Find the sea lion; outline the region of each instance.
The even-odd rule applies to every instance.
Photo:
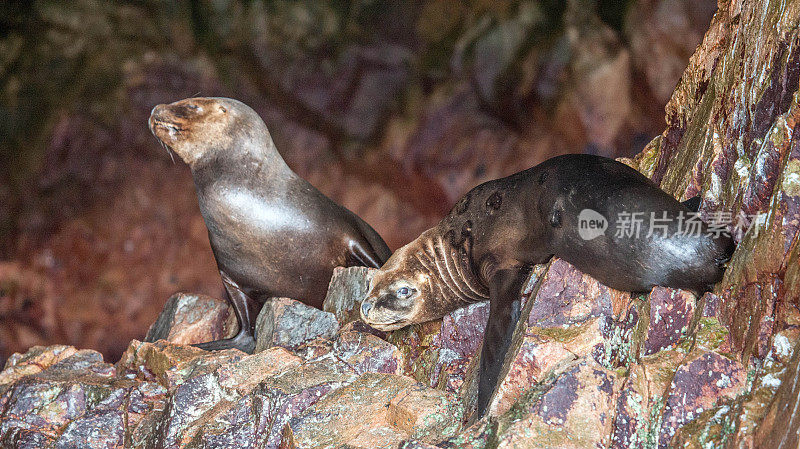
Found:
[[[208,230],[211,245],[227,294],[240,326],[240,332],[233,338],[197,345],[205,349],[214,350],[234,347],[251,353],[254,347],[255,315],[268,297],[291,297],[320,308],[335,266],[363,266],[379,268],[392,253],[377,232],[355,214],[331,200],[291,170],[277,151],[265,124],[258,114],[245,104],[229,98],[190,98],[165,105],[153,107],[149,121],[150,130],[162,144],[190,166],[202,215]]]
[[[703,291],[720,280],[733,249],[733,241],[726,235],[710,235],[708,226],[698,219],[693,222],[698,234],[677,232],[691,217],[689,206],[698,206],[694,199],[683,205],[633,168],[611,159],[590,155],[565,155],[552,158],[530,169],[479,185],[467,193],[439,224],[396,252],[372,279],[369,292],[361,307],[362,320],[378,329],[388,331],[410,324],[439,318],[458,307],[486,299],[490,299],[490,312],[481,355],[477,416],[484,413],[501,368],[519,313],[520,291],[533,266],[558,256],[613,289],[643,293],[656,285]],[[650,236],[646,227],[638,236],[618,231],[631,215],[649,220],[652,214],[660,228]]]

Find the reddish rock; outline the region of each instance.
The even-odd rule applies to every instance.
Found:
[[[725,398],[730,399],[734,398],[744,390],[747,374],[746,369],[740,362],[732,360],[712,352],[706,352],[699,356],[683,363],[677,370],[671,383],[669,393],[665,402],[658,441],[659,447],[667,447],[671,439],[680,427],[689,422],[705,410],[712,408],[719,400]]]
[[[553,447],[566,448],[609,447],[616,399],[619,389],[617,374],[602,367],[589,357],[573,364],[544,385],[539,388],[540,393],[518,405],[515,415],[522,419],[515,419],[510,416],[501,419],[498,430],[498,448],[526,447],[533,448],[548,448]]]
[[[284,432],[283,448],[314,448],[346,446],[369,448],[394,448],[403,440],[416,435],[424,441],[437,441],[451,435],[460,428],[460,414],[453,398],[448,398],[445,393],[419,385],[409,377],[383,374],[363,374],[356,382],[331,393],[304,411],[301,415],[291,419]]]
[[[333,345],[332,349],[336,357],[346,363],[358,374],[370,372],[377,373],[400,374],[404,365],[403,356],[396,346],[371,334],[350,331],[340,333]]]
[[[676,351],[665,350],[650,356],[642,357],[640,363],[631,365],[629,375],[625,380],[615,405],[616,410],[610,448],[625,449],[637,447],[656,447],[660,434],[660,425],[664,408],[664,402],[663,397],[673,378],[675,371],[684,358],[684,354]]]
[[[459,391],[465,380],[471,359],[479,352],[487,322],[489,309],[489,302],[480,302],[454,311],[444,317],[439,332],[433,337],[433,346],[439,348],[439,353],[430,378],[430,385],[451,392]]]
[[[195,344],[233,337],[238,330],[238,324],[232,310],[225,300],[199,294],[177,293],[169,298],[157,320],[150,326],[144,341],[151,342],[161,339],[177,344]]]
[[[490,403],[489,410],[492,415],[499,415],[506,412],[524,393],[539,382],[553,370],[577,359],[590,356],[607,366],[627,363],[631,334],[638,318],[629,294],[622,294],[607,287],[560,259],[553,259],[546,272],[532,275],[523,294],[530,295],[537,276],[544,276],[535,297],[523,301],[523,309],[510,351],[507,356],[502,378],[498,383],[496,392]]]
[[[589,276],[584,274],[565,261],[555,258],[551,263],[550,267],[541,285],[533,307],[527,320],[527,326],[543,327],[568,326],[581,323],[589,319],[612,314],[612,290]]]
[[[643,354],[648,355],[673,346],[688,332],[695,308],[695,296],[692,292],[660,287],[655,287],[648,296],[650,312],[649,326],[643,348]]]
[[[472,358],[479,352],[488,316],[488,302],[481,302],[458,309],[445,316],[441,321],[435,321],[408,327],[392,333],[389,338],[404,354],[405,364],[403,373],[411,376],[425,384],[451,392],[461,389],[466,379]]]
[[[443,394],[440,390],[429,388],[421,384],[417,384],[402,391],[392,398],[388,406],[388,414],[387,421],[393,426],[409,434],[413,438],[431,442],[435,442],[453,436],[461,427],[464,409],[454,394]]]
[[[567,329],[556,328],[534,329],[529,330],[511,362],[507,373],[499,384],[496,392],[490,403],[489,414],[496,416],[505,413],[523,394],[552,373],[581,357],[590,355],[594,346],[602,344],[603,340],[599,325],[600,319],[594,319],[581,326],[577,326]]]
[[[38,346],[31,348],[23,354],[17,353],[13,354],[6,362],[3,370],[0,374],[0,384],[11,384],[24,377],[24,376],[36,374],[65,359],[74,355],[78,350],[71,346],[59,345],[48,347]]]
[[[320,310],[289,298],[270,298],[264,305],[259,314],[256,323],[256,352],[275,346],[280,346],[292,349],[296,348],[304,343],[320,337],[331,339],[336,335],[339,325],[334,314]]]
[[[71,355],[63,357],[68,352],[62,347],[55,347],[54,351],[38,350],[19,359],[17,366],[40,359],[62,359],[43,368],[40,372],[15,380],[13,384],[0,383],[0,441],[4,447],[87,447],[94,448],[121,447],[127,430],[136,428],[145,414],[155,413],[164,407],[165,388],[149,382],[141,383],[115,377],[114,366],[103,362],[99,353],[87,350],[74,351]]]

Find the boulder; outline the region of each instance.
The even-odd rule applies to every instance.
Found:
[[[371,280],[377,270],[365,267],[336,267],[333,272],[329,285],[327,294],[323,303],[323,310],[334,314],[341,326],[353,321],[360,320],[360,305],[368,293]]]
[[[178,344],[195,344],[233,337],[238,331],[238,325],[235,315],[227,301],[201,294],[177,293],[168,299],[162,311],[155,322],[149,328],[144,341],[149,342],[154,342],[161,339]]]
[[[332,339],[340,326],[333,313],[325,312],[292,299],[286,298],[271,298],[263,305],[256,322],[256,352],[275,346],[279,346],[294,349],[307,342],[319,337]]]

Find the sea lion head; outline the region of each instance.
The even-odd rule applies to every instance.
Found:
[[[410,243],[396,251],[376,273],[370,284],[370,290],[362,303],[360,311],[362,320],[371,326],[384,331],[389,331],[401,328],[410,324],[432,320],[441,317],[428,302],[436,290],[435,274],[430,271],[422,261],[425,257],[424,248],[429,230]]]
[[[168,150],[174,152],[185,162],[191,166],[202,160],[227,149],[272,144],[265,124],[254,110],[243,103],[229,98],[194,97],[167,104],[159,104],[152,109],[149,124],[151,132]]]

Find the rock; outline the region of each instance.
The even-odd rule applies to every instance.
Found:
[[[622,325],[622,331],[616,333],[616,322],[624,322],[631,306],[630,295],[616,292],[588,276],[581,273],[571,265],[559,259],[554,259],[549,264],[534,272],[529,281],[524,293],[533,297],[523,296],[523,309],[494,395],[489,404],[489,414],[496,416],[505,413],[529,389],[556,370],[561,369],[577,359],[590,356],[609,365],[612,358],[624,358],[614,353],[630,352],[619,348],[628,346],[632,325]],[[531,291],[539,277],[541,281],[537,292]]]
[[[360,304],[368,293],[371,280],[377,270],[365,267],[336,267],[333,272],[329,285],[327,294],[323,303],[323,310],[334,314],[341,325],[360,319]]]
[[[439,446],[436,446],[419,441],[414,440],[410,440],[401,443],[398,449],[439,449]]]
[[[464,412],[463,405],[450,394],[444,394],[439,390],[433,389],[418,384],[398,393],[388,404],[388,422],[393,426],[411,435],[412,438],[427,441],[438,441],[453,436],[461,427],[461,423]]]
[[[678,342],[688,332],[695,308],[695,295],[690,292],[660,287],[655,287],[648,296],[650,312],[648,332],[643,347],[643,355],[649,355],[672,346]]]
[[[735,398],[744,390],[747,373],[741,363],[711,352],[707,352],[682,364],[677,370],[671,383],[668,396],[665,401],[658,442],[659,447],[666,447],[679,428],[691,421],[704,411],[710,409],[721,400]]]
[[[541,334],[533,332],[525,336],[508,369],[490,403],[488,413],[494,416],[500,415],[508,411],[526,391],[530,389],[549,375],[559,371],[582,355],[590,354],[593,346],[602,344],[603,340],[598,325],[598,320],[594,319],[588,326],[577,326],[568,330],[556,329],[560,333],[555,336],[546,329]]]
[[[49,347],[37,346],[31,348],[24,354],[15,353],[7,360],[3,370],[0,374],[0,384],[12,384],[18,380],[26,376],[36,374],[65,359],[74,355],[77,351],[75,347],[62,345]]]
[[[292,349],[296,348],[304,343],[319,337],[331,339],[336,335],[339,325],[334,314],[320,310],[289,298],[271,298],[264,305],[256,320],[256,352],[275,346],[280,346]]]
[[[479,353],[488,318],[489,308],[489,302],[479,302],[452,312],[443,318],[440,330],[433,338],[433,346],[439,348],[439,353],[430,378],[430,385],[451,392],[456,392],[460,390],[466,378],[471,359]]]
[[[177,293],[169,298],[157,319],[149,328],[144,341],[151,342],[161,339],[178,344],[195,344],[233,337],[238,330],[238,324],[235,316],[226,301],[214,298],[206,295],[182,293]]]
[[[284,448],[317,448],[341,446],[371,448],[394,448],[403,440],[417,435],[424,441],[435,441],[451,435],[460,428],[460,414],[454,398],[448,397],[445,393],[422,386],[409,377],[386,374],[369,373],[361,376],[353,383],[331,393],[304,411],[301,415],[291,419],[284,433]],[[409,412],[418,415],[409,417]]]
[[[481,302],[456,310],[445,316],[442,320],[425,323],[408,327],[391,333],[388,339],[400,349],[404,357],[403,373],[412,377],[425,384],[451,392],[459,391],[465,382],[472,358],[479,352],[488,316],[488,302]]]
[[[357,374],[363,374],[369,372],[375,373],[400,374],[405,363],[402,354],[396,346],[371,334],[353,331],[340,333],[333,345],[333,351],[337,358],[348,364]]]
[[[221,447],[250,447],[260,441],[268,448],[277,448],[281,443],[283,429],[290,418],[299,414],[330,392],[352,381],[355,377],[345,364],[332,359],[326,359],[295,366],[264,378],[247,395],[240,398],[225,398],[212,409],[202,415],[191,424],[195,431],[188,445],[192,447],[213,449]],[[258,354],[262,354],[272,351],[286,351],[282,348],[273,348]],[[269,366],[269,361],[263,361],[261,367]]]
[[[136,382],[115,377],[114,366],[103,362],[99,353],[88,350],[70,350],[62,346],[49,349],[37,348],[32,353],[24,355],[17,360],[15,366],[19,368],[28,363],[37,363],[37,359],[60,360],[42,368],[40,372],[13,380],[8,376],[3,376],[5,380],[12,380],[13,384],[0,383],[0,441],[4,447],[88,447],[92,448],[121,447],[127,430],[136,428],[145,414],[163,408],[165,389],[157,384]]]
[[[548,448],[552,447],[567,448],[607,447],[610,442],[616,398],[619,390],[618,376],[615,372],[605,369],[589,357],[575,363],[546,384],[539,387],[533,395],[515,406],[514,413],[502,419],[497,430],[498,448],[526,447],[531,448]],[[521,419],[515,419],[511,416],[521,416]]]
[[[636,447],[657,447],[660,434],[660,425],[664,408],[664,395],[669,387],[675,372],[685,355],[676,351],[661,351],[654,355],[642,357],[639,363],[631,366],[630,372],[625,380],[615,405],[616,411],[610,447],[617,449],[624,449]]]

